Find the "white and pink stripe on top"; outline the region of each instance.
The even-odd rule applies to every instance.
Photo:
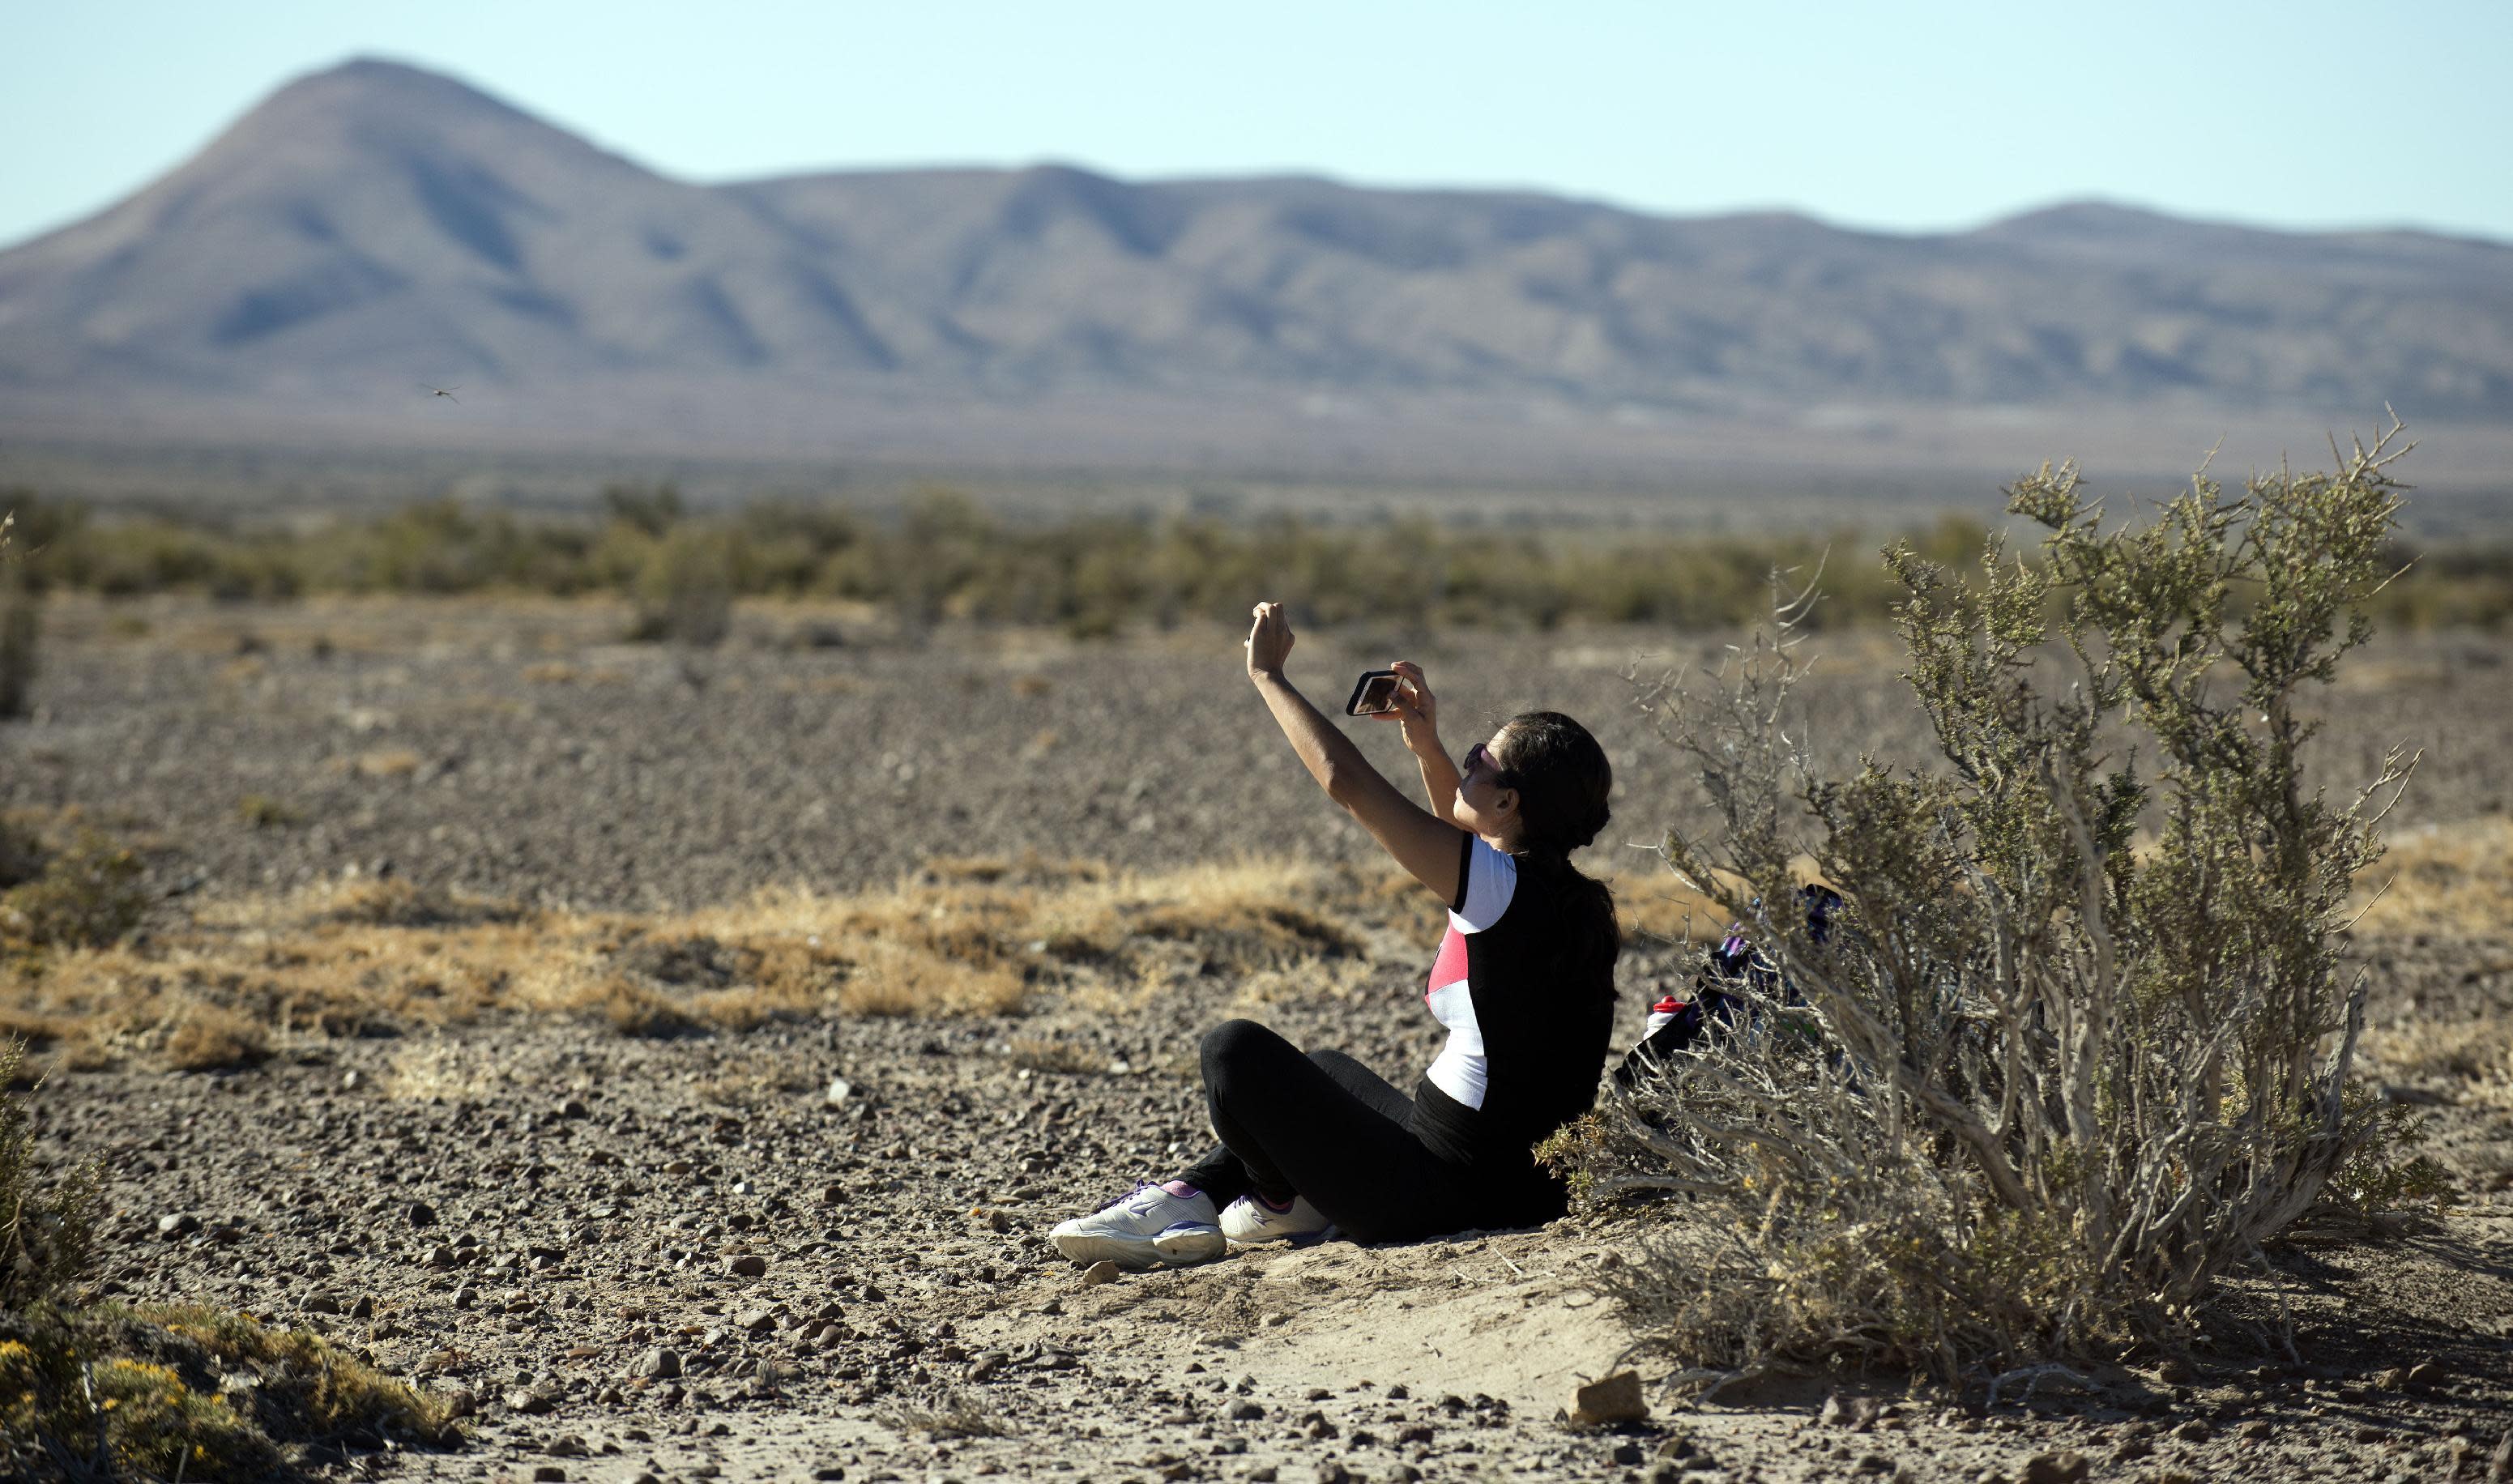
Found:
[[[1516,860],[1475,836],[1464,856],[1464,876],[1458,905],[1450,911],[1448,926],[1429,976],[1425,1001],[1433,1016],[1449,1032],[1449,1040],[1426,1073],[1428,1080],[1463,1107],[1481,1108],[1489,1085],[1486,1049],[1471,994],[1467,936],[1488,930],[1501,919],[1514,896],[1517,877]]]

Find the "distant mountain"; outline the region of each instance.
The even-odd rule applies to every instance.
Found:
[[[2298,410],[2365,420],[2387,400],[2420,420],[2513,421],[2513,246],[2409,232],[2296,234],[2190,222],[2109,205],[2070,204],[1951,236],[1866,234],[1785,214],[1676,220],[1529,193],[1361,189],[1307,178],[1131,183],[1069,168],[858,172],[708,186],[665,179],[445,76],[363,60],[288,84],[177,171],[95,218],[0,253],[0,408],[251,407],[261,424],[406,408],[422,383],[459,385],[487,427],[553,432],[604,423],[808,440],[816,408],[1022,407],[1160,406],[1179,428],[1261,402],[1315,416],[1402,417],[1411,409],[1535,408],[1536,421],[1747,418],[1815,427],[1887,409],[2174,407],[2210,415]]]

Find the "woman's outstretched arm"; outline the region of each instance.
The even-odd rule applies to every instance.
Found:
[[[1286,678],[1283,670],[1294,641],[1288,620],[1279,603],[1258,603],[1247,648],[1247,671],[1304,765],[1333,801],[1354,816],[1408,872],[1445,902],[1455,901],[1461,859],[1460,830],[1405,798]]]

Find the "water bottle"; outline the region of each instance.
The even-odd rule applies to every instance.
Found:
[[[1682,1013],[1686,1007],[1685,1003],[1679,1000],[1670,992],[1654,1005],[1649,1016],[1644,1040],[1654,1038]]]

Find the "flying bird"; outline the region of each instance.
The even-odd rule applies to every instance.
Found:
[[[459,406],[459,399],[454,395],[459,387],[448,388],[429,387],[429,389],[433,397],[442,397],[454,401]]]

